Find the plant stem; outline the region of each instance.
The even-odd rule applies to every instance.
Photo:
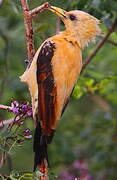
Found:
[[[0,109],[9,110],[10,110],[11,107],[9,106],[4,105],[0,105]]]
[[[18,141],[16,140],[18,139],[16,139],[11,146],[8,152],[9,154],[16,143]]]

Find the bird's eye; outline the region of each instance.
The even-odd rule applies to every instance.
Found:
[[[71,21],[73,21],[77,19],[77,17],[75,15],[71,14],[70,13],[69,17]]]

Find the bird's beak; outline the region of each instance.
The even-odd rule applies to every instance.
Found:
[[[50,7],[48,9],[54,13],[61,18],[64,18],[62,19],[66,18],[66,11],[60,8],[52,6],[48,6]]]

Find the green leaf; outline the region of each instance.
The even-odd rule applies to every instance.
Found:
[[[116,106],[117,102],[117,92],[115,91],[107,95],[107,99],[114,103]]]
[[[84,94],[83,88],[77,84],[74,89],[73,93],[73,97],[77,99],[81,98]]]

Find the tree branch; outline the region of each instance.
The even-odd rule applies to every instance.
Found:
[[[43,4],[42,5],[34,9],[29,11],[29,12],[32,18],[33,17],[34,17],[39,13],[43,11],[49,7],[49,3],[47,2]]]
[[[23,9],[24,21],[26,36],[27,51],[28,55],[28,60],[31,61],[32,61],[33,58],[35,54],[34,44],[33,35],[32,19],[35,16],[39,13],[48,8],[49,4],[48,3],[44,3],[44,4],[32,10],[29,10],[29,8],[26,0],[21,0],[22,8]]]
[[[22,7],[24,16],[24,22],[26,34],[26,42],[27,46],[28,58],[29,61],[32,61],[35,54],[34,43],[33,37],[33,33],[32,20],[35,15],[36,17],[36,15],[49,7],[49,3],[47,3],[47,2],[40,6],[32,10],[29,10],[29,8],[26,0],[21,0]],[[47,180],[48,178],[48,164],[46,160],[45,159],[44,164],[43,162],[39,168],[39,171],[43,173],[43,175],[38,178],[41,180]]]
[[[115,21],[116,22],[114,22],[106,35],[106,37],[105,35],[103,39],[98,42],[100,43],[98,43],[96,48],[92,53],[85,61],[82,68],[82,73],[84,70],[91,61],[94,56],[96,55],[99,50],[104,44],[107,40],[110,35],[114,30],[117,25],[117,17]]]
[[[29,13],[28,3],[27,5],[26,0],[21,0],[22,8],[23,9],[24,21],[26,36],[27,51],[28,55],[28,60],[32,61],[33,58],[35,53],[34,47],[33,36],[32,20],[32,19]]]
[[[117,43],[109,39],[107,39],[107,42],[115,46],[117,46]]]

